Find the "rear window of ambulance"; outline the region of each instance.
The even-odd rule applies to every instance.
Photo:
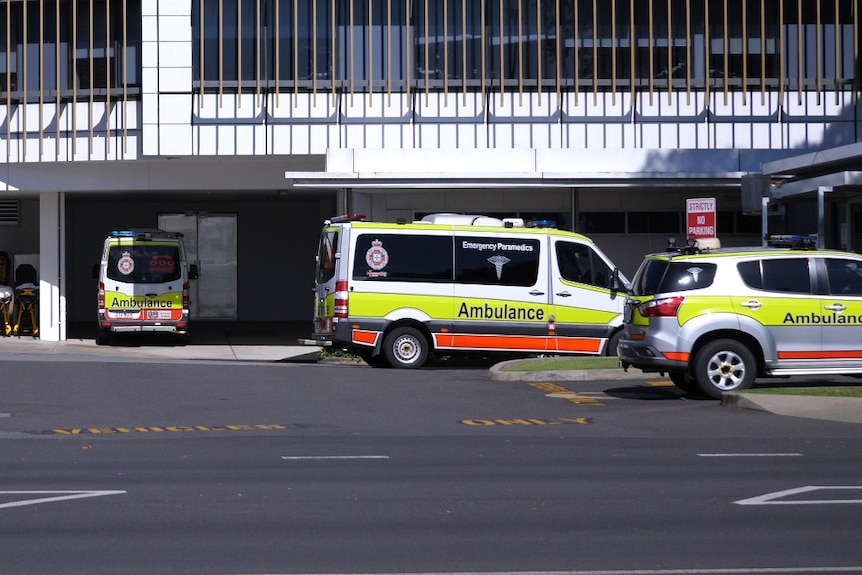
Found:
[[[642,265],[638,272],[632,287],[632,294],[636,296],[653,295],[661,293],[685,291],[700,289],[710,286],[714,281],[717,265],[703,262],[676,262],[669,260],[647,259]]]
[[[107,277],[112,280],[126,283],[149,284],[155,284],[176,281],[181,278],[181,267],[179,247],[175,244],[143,243],[135,244],[114,244],[109,247],[107,266]]]

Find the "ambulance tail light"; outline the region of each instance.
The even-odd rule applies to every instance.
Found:
[[[334,307],[334,317],[339,318],[348,318],[348,281],[337,281],[336,285]]]
[[[182,290],[182,306],[184,310],[188,310],[190,307],[190,287],[188,282],[184,282]]]
[[[98,289],[98,310],[105,310],[105,287],[104,282],[99,282]]]
[[[681,304],[682,304],[685,298],[682,296],[665,298],[654,300],[639,306],[639,311],[643,317],[675,317]]]

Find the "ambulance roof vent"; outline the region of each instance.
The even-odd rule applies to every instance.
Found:
[[[493,217],[481,215],[474,215],[450,213],[437,213],[427,215],[420,220],[421,222],[434,224],[457,225],[488,226],[504,226],[503,220]]]

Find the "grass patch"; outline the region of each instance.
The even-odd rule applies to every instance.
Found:
[[[518,361],[515,361],[504,366],[503,371],[520,371],[525,372],[548,371],[587,370],[594,369],[615,369],[620,368],[618,358],[614,357],[598,357],[592,356],[588,357],[576,356],[570,357],[557,357]]]
[[[760,388],[746,390],[744,393],[784,395],[820,396],[837,397],[862,397],[862,385],[858,386],[828,386],[796,387],[782,386],[778,387]]]

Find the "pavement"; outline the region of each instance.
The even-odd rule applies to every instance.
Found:
[[[309,322],[200,322],[193,325],[191,342],[184,346],[166,335],[121,335],[114,338],[110,346],[95,345],[95,325],[73,323],[67,328],[67,340],[55,342],[46,341],[27,335],[0,337],[0,362],[5,354],[13,354],[18,357],[59,356],[83,358],[98,357],[109,360],[183,361],[284,362],[318,363],[318,348],[300,343],[309,336]],[[757,410],[782,415],[851,423],[862,423],[862,398],[819,397],[785,394],[762,394],[729,392],[725,394],[721,402],[722,407]],[[618,380],[643,380],[668,379],[657,374],[645,373],[633,368],[566,371],[506,371],[507,365],[513,362],[542,362],[540,358],[501,362],[489,368],[489,381],[525,381],[532,382]]]

